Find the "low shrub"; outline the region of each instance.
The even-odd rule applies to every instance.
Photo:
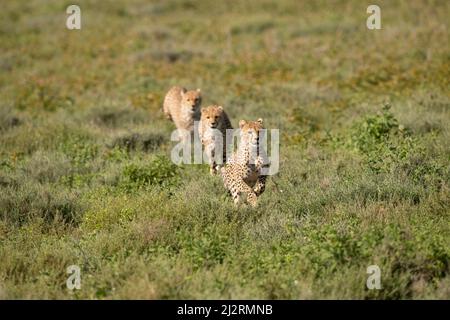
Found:
[[[178,182],[179,167],[171,162],[166,156],[157,156],[149,165],[143,165],[131,164],[125,167],[122,173],[122,178],[120,184],[121,187],[127,190],[134,190],[151,186],[155,186],[168,187],[176,185]]]
[[[346,147],[360,154],[363,158],[367,166],[375,173],[393,173],[399,170],[405,171],[411,179],[416,182],[429,182],[434,179],[439,185],[444,169],[442,165],[431,159],[421,140],[417,137],[413,135],[411,131],[400,123],[390,110],[390,105],[386,104],[378,114],[367,116],[361,121],[355,123],[346,135],[331,139],[338,145]]]

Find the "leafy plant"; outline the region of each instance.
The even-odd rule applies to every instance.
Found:
[[[178,182],[176,178],[177,178],[179,171],[179,167],[171,162],[166,156],[157,156],[149,165],[141,166],[135,164],[131,164],[125,167],[123,171],[123,177],[121,185],[123,187],[127,190],[131,190],[143,188],[154,185],[165,187],[173,186]]]
[[[60,148],[62,152],[68,156],[73,164],[78,167],[82,167],[87,165],[87,163],[95,158],[98,152],[98,146],[92,143],[83,137],[70,137],[66,142],[61,144]]]

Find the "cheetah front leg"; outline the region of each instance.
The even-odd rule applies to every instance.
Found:
[[[241,193],[243,193],[247,194],[247,203],[251,205],[252,207],[256,207],[257,201],[257,197],[255,193],[252,188],[251,188],[245,183],[243,179],[239,179],[239,180],[235,182],[236,183],[232,185],[230,189],[235,205],[238,205],[239,203]]]
[[[212,175],[216,175],[218,172],[217,168],[218,169],[215,159],[215,155],[214,146],[208,145],[207,150],[207,154],[209,162],[210,168],[210,174]]]
[[[253,189],[257,197],[261,195],[265,190],[265,188],[267,176],[263,175],[260,175]]]
[[[240,198],[241,193],[247,193],[247,203],[254,207],[256,207],[257,197],[255,193],[252,188],[247,185],[239,173],[234,172],[230,172],[228,166],[220,168],[220,171],[222,175],[225,187],[228,189],[231,195],[236,206],[239,204]]]
[[[222,168],[224,168],[226,164],[226,154],[224,153],[222,157],[222,159],[215,159],[214,162],[214,167],[216,172],[221,172]],[[215,160],[220,160],[223,162],[218,161],[218,162]]]
[[[216,175],[218,171],[217,172],[217,167],[214,161],[213,160],[210,164],[210,174],[212,175]]]

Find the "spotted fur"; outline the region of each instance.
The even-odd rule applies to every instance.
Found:
[[[221,172],[225,187],[230,193],[233,198],[235,204],[238,205],[242,193],[247,195],[247,202],[254,207],[257,203],[257,197],[261,195],[265,190],[266,176],[261,174],[261,170],[265,165],[261,153],[259,142],[259,132],[263,129],[262,125],[263,121],[261,118],[256,121],[249,121],[241,120],[239,124],[241,135],[239,148],[232,156],[226,164],[221,170]]]

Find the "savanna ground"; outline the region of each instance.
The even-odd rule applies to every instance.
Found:
[[[366,23],[368,2],[358,1],[77,1],[82,11],[82,30],[70,31],[65,28],[67,1],[3,1],[0,19],[0,297],[5,299],[28,298],[96,299],[111,298],[252,298],[285,299],[346,298],[355,299],[450,298],[450,172],[450,90],[449,1],[377,1],[382,13],[382,30],[367,30]],[[203,89],[205,105],[218,102],[226,108],[235,127],[240,119],[264,118],[266,127],[281,129],[280,174],[270,178],[257,210],[245,206],[236,211],[219,178],[210,176],[207,165],[174,166],[169,159],[173,126],[161,114],[162,99],[170,86],[176,84]],[[381,270],[382,290],[366,289],[366,267],[377,264]],[[81,266],[81,290],[66,289],[67,266]]]

